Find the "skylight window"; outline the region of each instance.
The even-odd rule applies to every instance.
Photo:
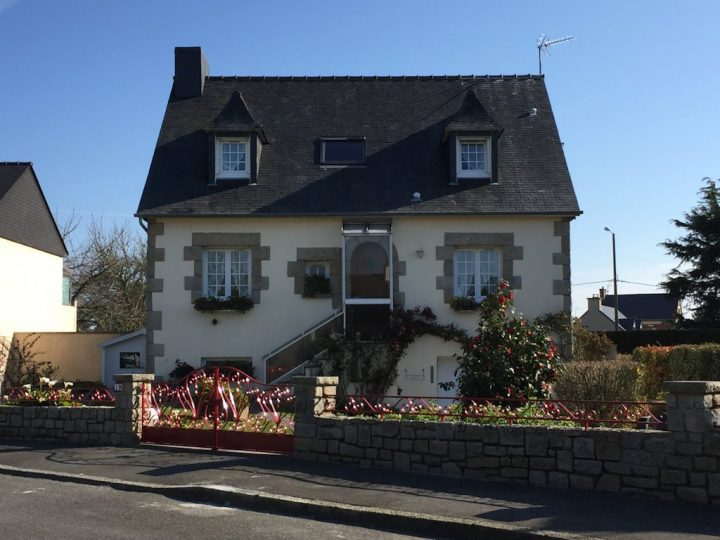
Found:
[[[331,165],[357,165],[365,163],[365,138],[327,138],[322,140],[321,153],[321,163]]]

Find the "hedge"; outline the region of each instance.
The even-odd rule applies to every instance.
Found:
[[[640,363],[639,390],[641,396],[650,399],[660,398],[662,394],[662,382],[670,380],[720,380],[720,343],[707,343],[699,345],[680,345],[673,347],[656,346],[636,348],[633,354],[633,360]]]
[[[720,343],[720,329],[668,329],[662,330],[612,331],[604,332],[616,344],[618,352],[622,354],[631,354],[635,348],[645,346],[670,346],[684,344]]]
[[[640,367],[638,363],[626,360],[581,361],[575,360],[564,362],[560,368],[556,380],[552,386],[554,395],[558,398],[564,400],[574,400],[633,401],[638,399],[637,389]]]

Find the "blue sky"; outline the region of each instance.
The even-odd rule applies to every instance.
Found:
[[[720,177],[719,125],[720,49],[717,31],[720,13],[719,2],[612,1],[594,2],[365,0],[361,2],[321,1],[234,1],[126,0],[122,2],[34,0],[0,0],[0,160],[32,160],[52,209],[61,223],[75,210],[87,220],[92,213],[108,222],[132,219],[143,186],[172,81],[174,46],[202,45],[214,75],[453,74],[524,74],[537,72],[536,39],[541,32],[553,38],[573,34],[575,41],[555,47],[543,62],[546,82],[583,214],[572,225],[573,310],[579,315],[585,310],[585,298],[612,278],[611,243],[605,225],[617,233],[619,279],[655,285],[675,263],[656,244],[678,234],[668,221],[695,205],[702,177]],[[653,287],[620,283],[620,293],[655,291]]]

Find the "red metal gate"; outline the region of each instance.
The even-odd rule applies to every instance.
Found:
[[[237,368],[214,366],[193,371],[178,384],[158,383],[149,384],[143,389],[142,412],[142,442],[222,449],[249,450],[288,453],[293,452],[294,399],[291,386],[282,385],[268,385],[257,381]]]

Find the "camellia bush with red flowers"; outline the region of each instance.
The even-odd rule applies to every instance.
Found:
[[[556,347],[549,336],[549,329],[541,324],[528,321],[515,311],[513,306],[514,294],[507,282],[501,281],[496,293],[485,298],[479,306],[479,321],[476,334],[465,343],[462,355],[458,357],[458,377],[459,393],[466,397],[542,398],[548,396],[551,383],[555,378],[559,360]]]

